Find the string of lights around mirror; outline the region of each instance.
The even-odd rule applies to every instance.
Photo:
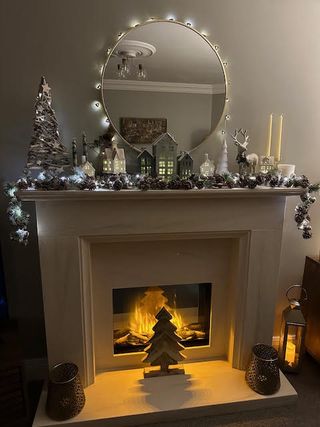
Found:
[[[127,30],[117,34],[115,46],[107,49],[104,63],[98,66],[100,77],[99,75],[100,81],[95,83],[95,88],[99,93],[99,97],[91,103],[94,111],[101,114],[101,110],[105,112],[101,119],[101,123],[103,127],[108,128],[112,122],[106,106],[103,94],[104,87],[103,84],[106,68],[111,57],[114,51],[119,44],[133,29],[142,27],[153,22],[160,23],[174,23],[191,30],[205,41],[216,55],[220,64],[224,79],[225,91],[225,100],[222,114],[218,121],[216,127],[209,132],[209,136],[214,133],[220,135],[222,139],[227,133],[227,123],[231,118],[229,107],[230,107],[230,81],[227,71],[227,67],[229,72],[229,65],[227,61],[222,59],[220,54],[221,50],[218,44],[212,43],[208,40],[208,35],[203,31],[199,31],[194,28],[191,20],[184,22],[177,20],[172,16],[168,16],[167,19],[151,18],[148,20],[141,23],[133,22]],[[127,142],[126,139],[121,136],[118,130],[117,130],[123,142],[139,153],[143,150]],[[140,63],[137,72],[137,78],[144,81],[145,75],[139,78],[139,73],[145,73],[145,70]],[[191,153],[197,149],[206,138],[205,138],[187,151]],[[118,66],[118,71],[126,65],[120,63]]]

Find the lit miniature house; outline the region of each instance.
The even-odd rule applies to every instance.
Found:
[[[154,158],[152,154],[147,151],[149,150],[144,149],[138,156],[139,166],[139,170],[142,175],[148,175],[153,176],[155,173],[155,162]]]
[[[193,160],[189,153],[185,152],[182,152],[178,157],[177,161],[178,169],[178,174],[180,178],[185,179],[189,178],[193,172]]]
[[[155,169],[156,175],[166,180],[170,180],[177,171],[177,143],[172,136],[168,133],[164,133],[155,140],[153,144],[153,155],[155,159]]]
[[[104,153],[103,164],[103,173],[109,174],[113,174],[126,173],[126,164],[125,153],[123,148],[118,148],[117,145],[118,144],[116,141],[112,141],[112,148],[106,148]]]
[[[95,169],[91,163],[88,161],[86,160],[82,163],[81,168],[86,175],[90,177],[95,177]],[[84,156],[83,156],[84,158],[86,157]]]

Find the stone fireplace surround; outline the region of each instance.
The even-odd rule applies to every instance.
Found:
[[[20,194],[24,201],[34,201],[36,206],[49,367],[67,359],[78,364],[88,395],[86,409],[69,425],[79,425],[84,421],[90,421],[89,425],[97,425],[104,420],[103,425],[137,425],[137,416],[140,423],[150,422],[149,414],[161,412],[161,417],[154,420],[168,419],[170,413],[175,416],[193,416],[181,409],[205,409],[205,414],[253,407],[239,403],[254,402],[254,406],[287,403],[293,400],[296,394],[282,375],[282,389],[278,395],[268,398],[255,395],[245,384],[242,370],[246,367],[252,346],[258,342],[271,343],[278,284],[278,275],[286,197],[300,194],[300,189],[260,188],[255,190],[243,189],[138,192],[134,191],[109,192],[103,191],[88,192],[82,191],[25,191]],[[138,359],[112,364],[112,359],[106,368],[117,370],[99,375],[96,366],[95,343],[95,314],[92,258],[96,245],[131,244],[135,242],[205,241],[218,239],[232,240],[232,269],[228,280],[232,291],[228,299],[230,325],[226,355],[227,361],[213,361],[213,354],[194,354],[188,358],[203,361],[188,364],[190,377],[210,389],[218,379],[225,382],[224,388],[228,395],[232,387],[240,391],[240,396],[231,396],[229,401],[223,396],[207,397],[202,401],[195,390],[191,392],[193,399],[186,405],[178,400],[174,406],[171,401],[166,405],[155,401],[147,402],[139,396],[137,407],[128,405],[128,411],[119,410],[108,415],[107,409],[94,411],[90,401],[96,399],[94,388],[101,394],[103,386],[107,397],[110,386],[120,381],[125,382],[126,374],[131,387],[142,377],[141,369],[122,370],[137,366]],[[34,426],[60,425],[46,419],[43,408],[45,392],[40,402]],[[174,378],[160,378],[158,391],[168,386],[179,387]],[[120,263],[118,271],[120,275],[127,267]],[[146,393],[151,396],[156,391],[150,388]],[[141,399],[149,406],[142,408]],[[231,379],[233,374],[235,383]]]

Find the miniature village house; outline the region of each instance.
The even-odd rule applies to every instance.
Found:
[[[193,160],[189,153],[188,153],[184,151],[179,155],[177,160],[178,174],[181,179],[186,179],[190,177],[193,172]]]
[[[147,175],[154,176],[155,172],[155,168],[154,167],[155,163],[155,159],[151,153],[149,153],[147,149],[144,149],[138,156],[139,166],[139,170],[142,175]]]
[[[156,175],[166,180],[170,180],[177,172],[177,143],[172,136],[168,133],[164,133],[155,140],[153,144],[153,155],[155,159],[155,169]]]
[[[106,148],[104,153],[103,162],[103,173],[110,174],[126,173],[126,164],[125,153],[123,148],[118,148],[118,144],[116,141],[112,141],[112,148]]]

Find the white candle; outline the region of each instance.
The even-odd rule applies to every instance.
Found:
[[[269,119],[268,137],[267,142],[267,150],[266,155],[268,158],[271,154],[272,135],[273,121],[273,115],[271,112]]]
[[[294,343],[289,341],[288,340],[287,344],[285,356],[285,360],[292,368],[294,365],[296,356],[295,355],[296,351],[296,347]]]
[[[281,150],[282,140],[283,122],[283,114],[280,115],[279,125],[279,129],[278,146],[277,157],[277,161],[280,161],[281,157]]]

